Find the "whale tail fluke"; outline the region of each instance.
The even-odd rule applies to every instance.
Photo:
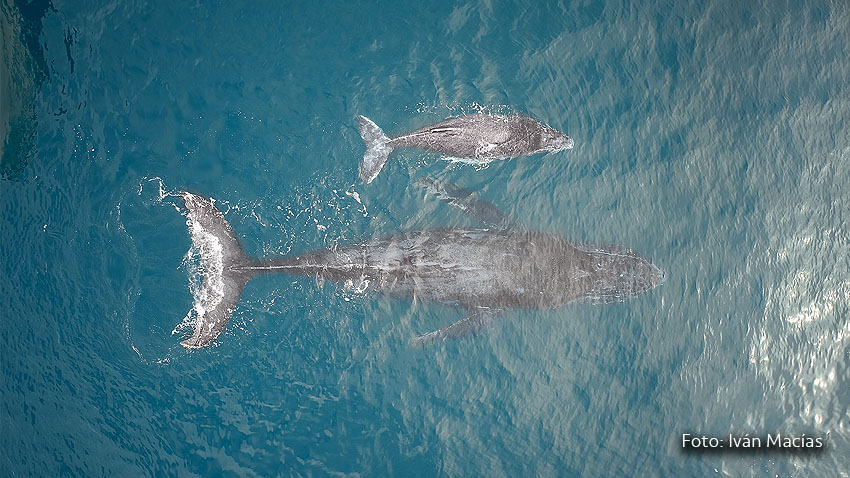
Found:
[[[366,145],[366,151],[360,164],[359,173],[361,178],[364,183],[368,184],[379,174],[393,149],[389,144],[390,139],[374,122],[362,115],[358,115],[359,125],[359,132]]]
[[[194,251],[200,258],[200,272],[202,279],[199,290],[193,290],[194,300],[193,310],[188,314],[195,319],[194,334],[180,343],[187,348],[201,348],[210,344],[222,331],[232,315],[244,287],[255,273],[251,268],[256,262],[245,253],[230,224],[211,199],[187,192],[181,194],[188,212],[187,224],[190,229]]]

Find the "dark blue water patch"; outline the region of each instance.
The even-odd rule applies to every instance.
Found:
[[[50,0],[41,0],[30,2],[16,0],[11,4],[4,2],[4,16],[11,13],[13,17],[20,15],[20,20],[17,26],[20,26],[20,38],[35,63],[35,70],[39,77],[47,75],[48,71],[47,64],[44,58],[42,46],[39,40],[42,32],[42,22],[45,16],[50,12],[56,12]]]
[[[23,111],[19,111],[11,120],[8,132],[3,139],[4,143],[0,160],[0,179],[15,179],[21,174],[26,166],[36,154],[35,147],[36,141],[35,130],[36,120],[30,109],[32,105],[25,105]]]

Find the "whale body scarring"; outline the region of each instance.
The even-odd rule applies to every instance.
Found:
[[[392,151],[399,147],[412,147],[439,152],[450,156],[485,161],[511,158],[545,152],[555,152],[574,147],[573,140],[565,134],[527,116],[478,113],[456,117],[391,139],[372,121],[364,116],[358,116],[360,134],[367,148],[360,165],[359,173],[363,182],[368,184],[379,174]]]

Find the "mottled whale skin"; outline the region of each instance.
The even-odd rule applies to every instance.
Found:
[[[183,192],[193,242],[200,252],[204,277],[201,296],[196,306],[198,314],[193,335],[181,343],[188,348],[205,347],[222,331],[234,310],[244,285],[257,274],[280,273],[320,277],[328,280],[358,284],[358,289],[401,298],[435,301],[454,305],[470,310],[469,317],[436,331],[417,337],[410,342],[414,345],[425,345],[468,335],[490,324],[501,311],[508,309],[549,309],[575,302],[606,303],[624,301],[661,284],[666,277],[663,271],[635,252],[615,246],[591,246],[573,243],[556,234],[498,229],[441,229],[415,232],[293,256],[270,259],[254,259],[245,254],[234,231],[211,199]]]
[[[465,308],[511,309],[516,308],[542,309],[559,307],[572,302],[610,303],[625,300],[657,285],[664,276],[659,269],[632,251],[608,246],[586,246],[574,244],[554,234],[481,229],[441,229],[423,231],[280,259],[254,264],[251,269],[262,272],[281,272],[315,275],[334,281],[368,282],[364,289],[400,298],[415,298],[456,305]]]
[[[367,148],[360,166],[360,176],[364,183],[370,183],[380,172],[394,148],[411,147],[439,152],[449,156],[484,161],[511,158],[545,152],[554,152],[573,148],[573,140],[565,134],[526,116],[477,113],[456,117],[391,139],[373,122],[364,116],[358,116],[360,133]]]

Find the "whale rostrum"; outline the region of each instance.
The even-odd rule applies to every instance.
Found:
[[[468,335],[487,327],[508,309],[551,309],[575,302],[608,303],[627,300],[664,282],[666,273],[639,254],[617,246],[576,244],[556,234],[525,231],[511,227],[507,220],[499,217],[494,206],[482,208],[483,200],[454,186],[440,185],[429,179],[429,189],[446,201],[472,214],[484,210],[489,221],[500,227],[459,229],[449,228],[411,232],[297,255],[258,260],[245,254],[233,229],[213,200],[183,191],[193,243],[200,256],[203,277],[199,295],[195,301],[196,320],[193,335],[180,343],[189,349],[208,346],[223,330],[235,309],[244,286],[254,275],[275,273],[314,276],[333,281],[358,283],[367,291],[402,298],[442,302],[466,309],[469,316],[451,325],[411,340],[412,345],[421,346]],[[454,191],[462,191],[462,197],[451,196]]]
[[[554,152],[573,148],[573,140],[565,134],[527,116],[477,113],[448,119],[442,122],[393,138],[388,137],[372,120],[363,116],[358,116],[360,134],[367,147],[360,165],[359,173],[363,182],[368,184],[379,174],[392,151],[400,147],[411,147],[435,151],[452,157],[473,159],[483,162],[548,152]]]

